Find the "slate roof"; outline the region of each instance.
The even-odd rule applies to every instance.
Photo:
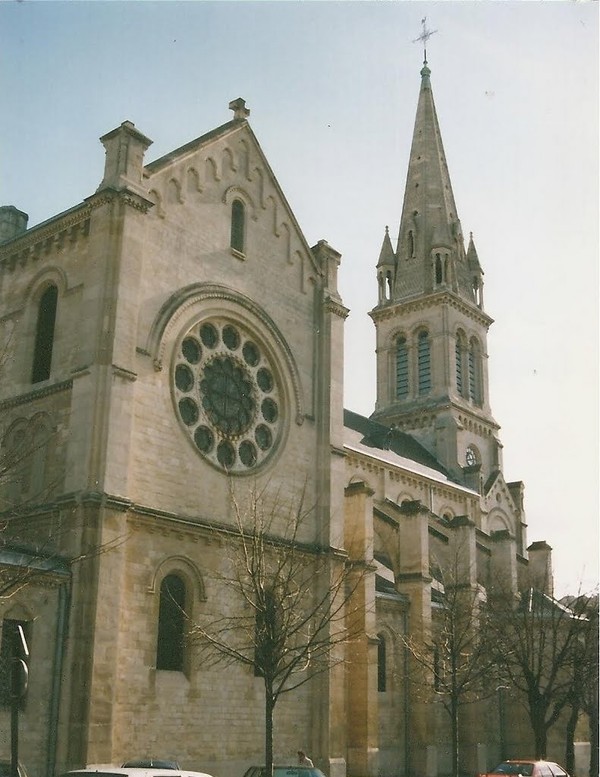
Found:
[[[442,475],[444,479],[457,482],[443,465],[412,436],[399,430],[372,420],[349,410],[344,410],[344,427],[362,434],[361,445],[383,451],[391,451],[409,462],[413,462]]]

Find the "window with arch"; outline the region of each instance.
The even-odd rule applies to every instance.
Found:
[[[383,634],[378,634],[377,657],[377,686],[378,692],[385,692],[387,689],[387,666],[386,645],[386,641]]]
[[[443,260],[441,255],[437,252],[435,263],[435,279],[436,285],[442,284],[444,280],[444,273]]]
[[[184,580],[178,574],[172,573],[165,576],[161,583],[160,592],[156,662],[156,668],[160,670],[178,671],[182,672],[184,668],[184,656],[186,625],[186,588]]]
[[[417,341],[418,377],[418,392],[420,395],[428,393],[431,389],[431,352],[429,336],[427,331],[422,330],[418,335]]]
[[[468,358],[469,382],[469,394],[472,401],[477,405],[481,405],[483,400],[482,387],[482,376],[481,353],[479,344],[474,338],[470,340]]]
[[[405,336],[399,336],[396,342],[396,398],[402,399],[408,396],[409,390],[408,348]]]
[[[231,248],[241,253],[244,253],[245,245],[245,228],[246,216],[244,203],[238,199],[232,201],[231,214],[231,231],[230,244]]]
[[[19,626],[21,627],[29,649],[31,649],[31,621],[7,618],[2,621],[2,630],[0,642],[0,707],[8,707],[11,705],[12,669],[13,658],[20,656],[20,643],[21,641],[18,630]]]
[[[50,377],[55,328],[58,294],[57,288],[53,283],[44,292],[39,300],[35,337],[31,383],[36,383],[46,380]]]
[[[466,392],[465,373],[464,367],[466,348],[465,341],[465,337],[463,333],[459,331],[456,336],[455,347],[455,361],[456,383],[456,388],[459,395],[464,396]]]

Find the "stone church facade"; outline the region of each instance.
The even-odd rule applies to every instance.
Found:
[[[437,706],[423,703],[411,687],[402,635],[431,635],[446,567],[459,557],[463,584],[482,593],[499,576],[516,590],[536,581],[551,589],[551,551],[543,541],[527,546],[522,484],[504,481],[499,427],[491,414],[487,369],[487,331],[492,322],[483,305],[483,273],[472,238],[464,245],[425,63],[396,250],[387,229],[376,268],[377,400],[371,419],[343,410],[343,328],[347,311],[336,287],[341,255],[324,240],[309,246],[250,126],[244,100],[232,101],[233,120],[153,162],[145,161],[151,141],[128,120],[101,138],[107,154],[99,188],[80,204],[28,230],[26,214],[11,206],[0,209],[0,334],[0,442],[6,470],[1,481],[4,540],[0,570],[35,570],[0,603],[4,630],[22,623],[31,646],[29,689],[20,714],[21,751],[32,777],[42,777],[88,763],[118,763],[135,755],[176,756],[185,767],[231,777],[263,759],[263,690],[261,680],[245,667],[203,667],[192,644],[178,654],[168,650],[160,597],[167,584],[192,622],[224,606],[217,580],[224,553],[213,529],[232,525],[231,486],[239,493],[265,484],[291,502],[303,495],[315,508],[300,540],[341,551],[369,566],[359,594],[364,598],[363,637],[347,665],[289,695],[276,709],[275,758],[286,761],[302,746],[331,777],[435,777],[449,772],[448,725]],[[523,726],[499,734],[496,700],[463,722],[464,771],[483,770],[511,749],[521,754],[531,746]],[[10,751],[9,711],[0,708],[0,757]]]

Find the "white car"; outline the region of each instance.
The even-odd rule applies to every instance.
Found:
[[[115,767],[108,765],[93,765],[85,768],[72,770],[64,773],[59,777],[213,777],[205,773],[178,769],[175,770],[171,767],[155,768],[157,767]]]

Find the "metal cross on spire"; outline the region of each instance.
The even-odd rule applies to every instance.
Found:
[[[421,21],[422,26],[423,30],[421,34],[418,38],[413,40],[413,42],[417,42],[422,41],[424,49],[424,64],[427,64],[427,55],[426,50],[427,42],[430,37],[438,31],[436,30],[429,30],[426,25],[427,17],[424,17]]]

